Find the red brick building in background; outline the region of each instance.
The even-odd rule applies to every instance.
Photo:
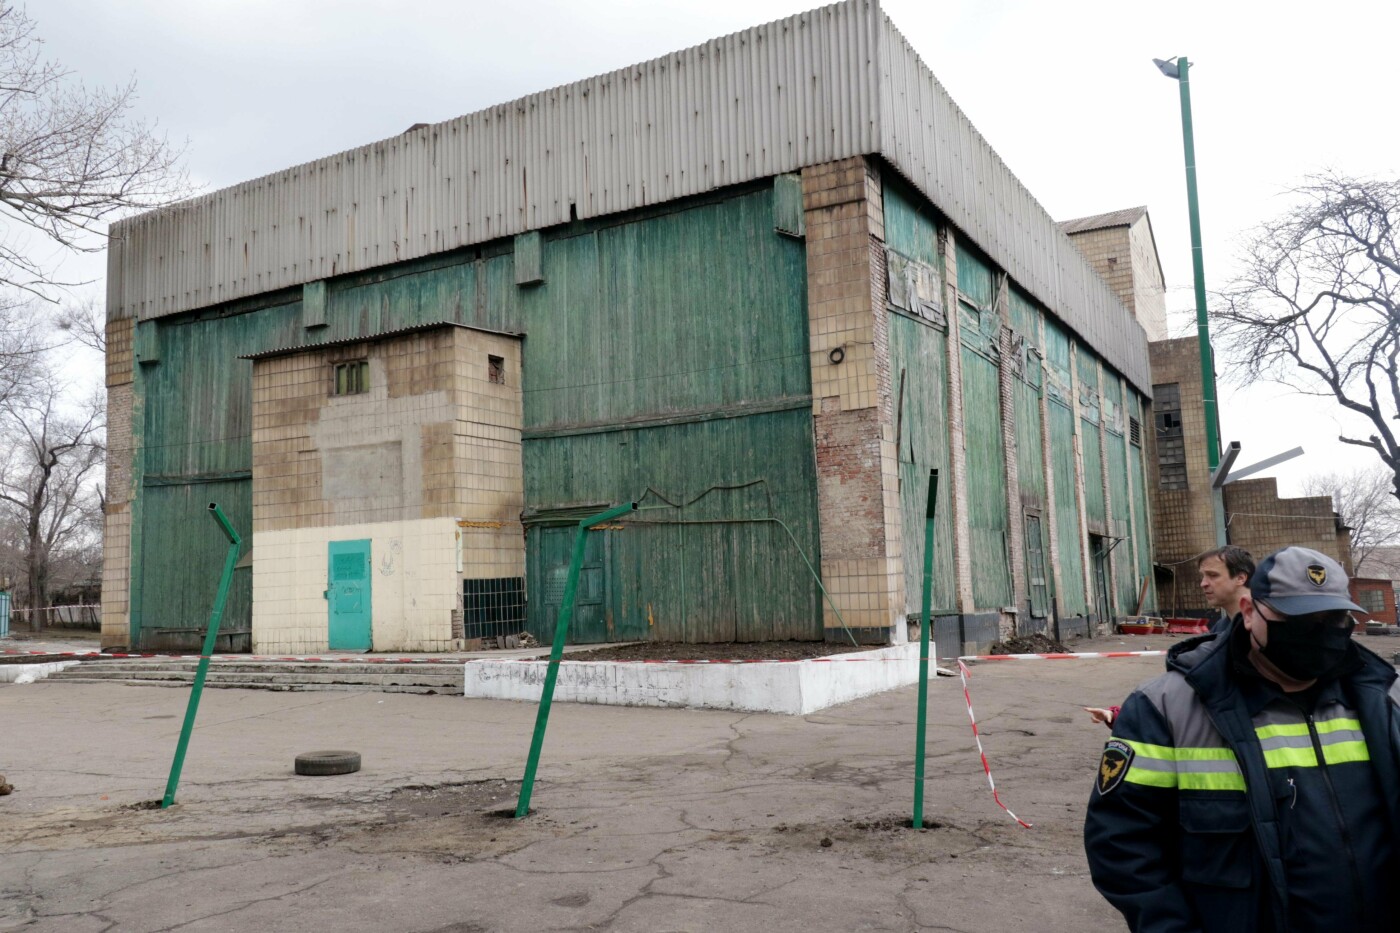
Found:
[[[1397,624],[1397,609],[1393,581],[1387,578],[1369,578],[1353,577],[1350,582],[1350,591],[1352,600],[1367,610],[1365,613],[1353,613],[1359,622],[1379,622],[1392,626]]]

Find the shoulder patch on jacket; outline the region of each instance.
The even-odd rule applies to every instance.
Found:
[[[1135,753],[1131,746],[1121,740],[1113,739],[1106,743],[1099,765],[1096,787],[1099,794],[1104,795],[1116,788],[1123,780],[1130,768]]]

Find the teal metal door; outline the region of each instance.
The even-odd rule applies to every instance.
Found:
[[[329,587],[327,591],[329,606],[329,648],[333,650],[368,650],[372,647],[371,624],[371,543],[369,539],[329,542]]]

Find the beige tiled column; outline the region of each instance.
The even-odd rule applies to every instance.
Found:
[[[108,395],[107,428],[106,501],[104,508],[101,641],[103,647],[129,646],[129,623],[131,556],[131,524],[134,390],[133,359],[135,318],[125,318],[107,322],[106,382]]]
[[[810,353],[817,466],[822,578],[845,623],[862,642],[887,643],[905,641],[901,522],[893,417],[883,259],[883,205],[878,172],[862,157],[806,168],[802,174],[806,236]],[[840,618],[825,604],[823,622],[827,640],[846,640]]]

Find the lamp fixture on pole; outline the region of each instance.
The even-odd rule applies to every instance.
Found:
[[[1215,373],[1209,335],[1196,176],[1196,169],[1189,87],[1189,61],[1184,55],[1168,60],[1152,59],[1164,76],[1176,80],[1179,86],[1194,278],[1194,286],[1200,359],[1202,372],[1203,404],[1205,414],[1209,468],[1213,473],[1220,465],[1220,450]]]

